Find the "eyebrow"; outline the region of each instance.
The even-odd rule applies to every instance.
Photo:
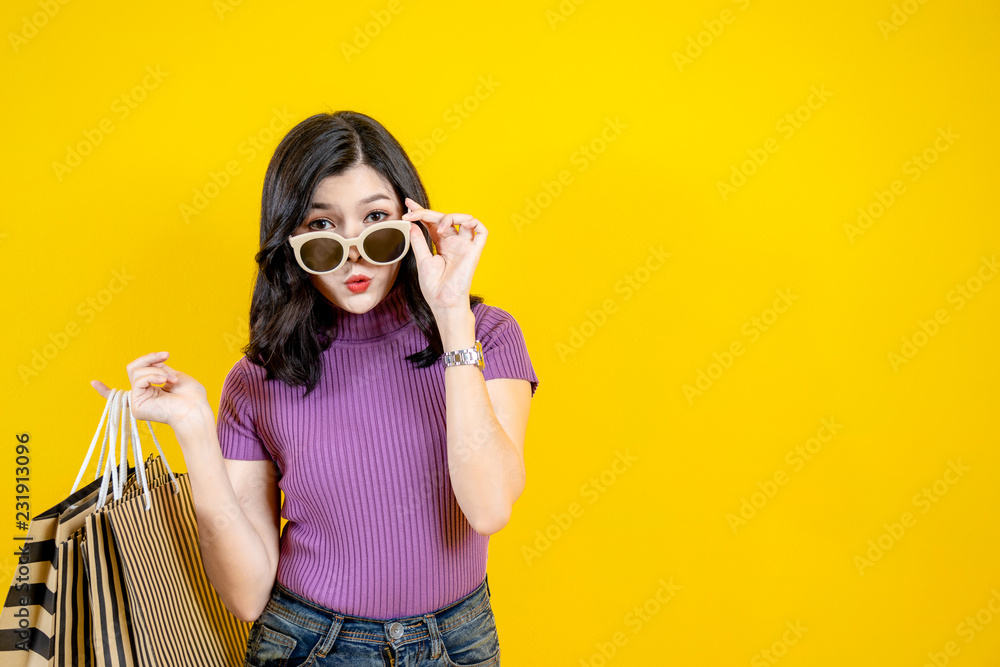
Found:
[[[360,200],[357,204],[362,205],[371,203],[375,201],[383,200],[392,201],[385,193],[377,193]],[[339,210],[339,208],[335,205],[320,202],[316,202],[310,205],[310,210],[314,209],[331,210]]]

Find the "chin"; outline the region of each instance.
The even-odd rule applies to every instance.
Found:
[[[342,288],[344,294],[333,303],[343,310],[358,314],[366,312],[379,303],[385,295],[371,285],[365,292],[358,294],[353,294],[347,289],[345,284]]]

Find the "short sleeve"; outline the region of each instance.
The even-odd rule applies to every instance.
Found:
[[[532,365],[522,331],[516,320],[505,310],[485,304],[476,304],[476,334],[482,345],[485,366],[483,373],[486,380],[501,378],[525,379],[531,383],[531,392],[532,398],[540,381]]]
[[[217,423],[218,437],[223,457],[227,459],[246,460],[268,460],[272,458],[255,430],[252,409],[251,393],[246,373],[240,361],[231,369],[224,381]]]

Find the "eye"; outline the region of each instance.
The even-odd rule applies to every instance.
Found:
[[[321,218],[312,221],[308,223],[308,227],[310,231],[318,231],[325,230],[329,229],[333,227],[333,223],[326,219]],[[329,227],[325,227],[324,225],[329,225]]]
[[[373,219],[370,221],[375,223],[384,221],[390,218],[387,212],[380,210],[369,213],[366,219],[372,218],[372,216],[376,216],[379,219]]]

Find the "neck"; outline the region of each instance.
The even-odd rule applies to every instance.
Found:
[[[401,281],[397,279],[388,293],[373,308],[363,313],[354,313],[337,308],[336,340],[349,340],[354,341],[375,339],[399,330],[411,322],[412,318],[406,303],[405,295]]]

